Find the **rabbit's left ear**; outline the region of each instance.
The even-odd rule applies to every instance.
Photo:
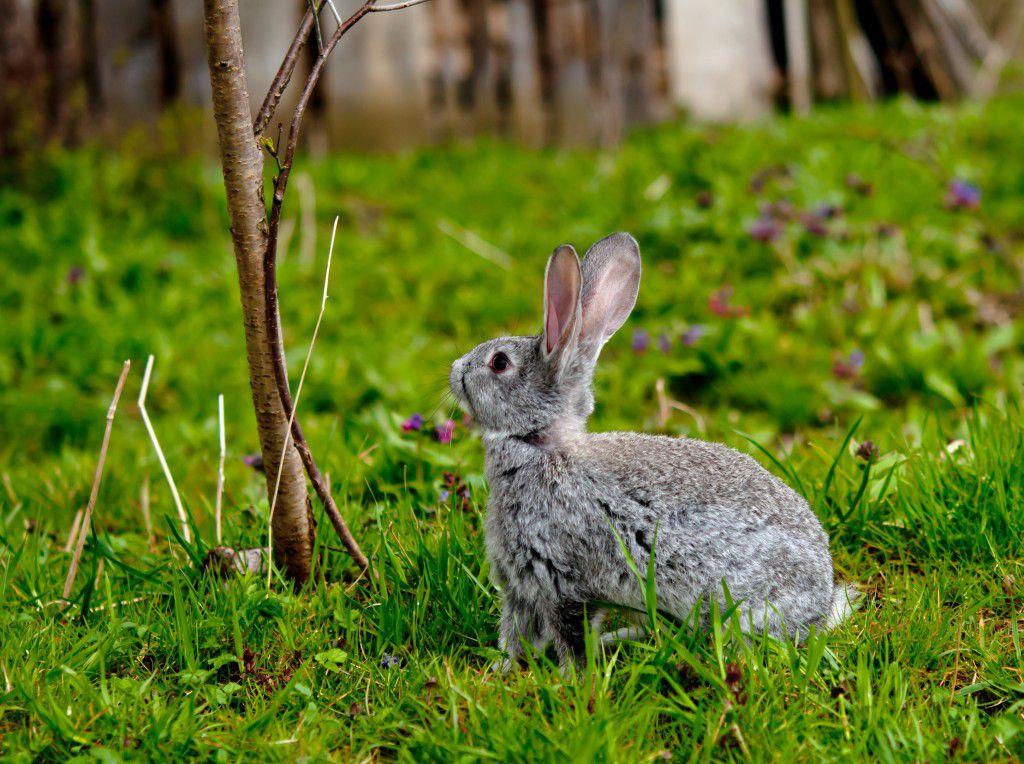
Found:
[[[579,338],[580,349],[595,359],[603,346],[627,319],[635,304],[638,294],[641,271],[639,245],[629,233],[615,233],[595,243],[588,251],[582,263],[582,323]]]
[[[555,250],[549,259],[545,273],[544,294],[544,305],[543,348],[545,360],[554,362],[559,369],[563,368],[564,363],[570,354],[568,350],[573,344],[580,326],[580,293],[582,280],[578,256],[571,245],[562,245]]]

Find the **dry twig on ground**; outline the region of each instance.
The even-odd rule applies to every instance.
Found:
[[[106,424],[89,498],[80,526],[72,559],[63,589],[63,600],[67,600],[73,587],[85,541],[89,533],[91,516],[95,506],[105,463],[113,422],[117,407],[131,364],[130,360],[125,360],[106,417]]]

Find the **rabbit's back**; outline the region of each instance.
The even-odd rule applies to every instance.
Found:
[[[595,501],[636,559],[645,566],[653,547],[657,573],[659,603],[678,615],[685,616],[697,600],[722,599],[723,580],[733,600],[746,600],[754,620],[786,621],[787,629],[798,633],[828,615],[834,588],[828,538],[804,498],[749,457],[725,446],[704,441],[627,433],[605,433],[586,436],[573,450],[581,472],[595,476]]]

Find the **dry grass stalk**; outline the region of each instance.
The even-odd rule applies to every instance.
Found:
[[[454,240],[470,251],[484,259],[506,270],[510,270],[512,266],[512,259],[507,253],[484,239],[474,232],[459,226],[449,220],[443,218],[438,220],[437,226],[440,231]]]
[[[224,411],[224,397],[222,393],[218,397],[219,443],[220,444],[215,509],[216,542],[219,546],[222,542],[222,502],[224,483],[224,469],[226,454],[225,420]]]
[[[140,508],[143,518],[148,545],[153,548],[154,544],[154,540],[150,509],[150,483],[149,476],[147,473],[140,488]]]
[[[140,392],[137,403],[144,423],[153,445],[163,472],[168,483],[177,511],[181,523],[182,535],[186,542],[191,542],[191,536],[187,518],[175,483],[145,406],[146,398],[154,360],[154,355],[149,355]]]
[[[665,429],[673,409],[690,415],[694,420],[701,434],[706,434],[706,423],[703,417],[693,408],[668,396],[664,378],[659,377],[656,381],[656,395],[659,409],[658,420],[659,429]]]
[[[67,600],[73,587],[85,541],[89,531],[91,517],[97,498],[106,458],[115,413],[131,364],[130,360],[125,360],[106,417],[106,424],[89,498],[77,537],[73,556],[65,582],[63,592],[63,600]]]
[[[18,505],[19,501],[13,487],[9,473],[5,472],[2,473],[2,481],[8,497],[13,505]]]
[[[326,307],[331,265],[336,234],[339,217],[335,216],[324,276],[324,283],[320,308],[311,339],[303,365],[290,413],[284,448],[287,449],[292,437],[292,430],[309,364],[315,345]],[[279,464],[271,499],[268,520],[268,550],[272,555],[273,547],[272,526],[277,497],[281,479],[283,461]],[[267,576],[267,585],[271,584],[272,567],[268,565]]]
[[[76,511],[73,521],[66,543],[62,550],[66,553],[70,553],[75,547],[83,516],[83,510],[80,509]]]
[[[311,269],[315,263],[317,238],[315,211],[316,207],[315,188],[312,178],[306,173],[299,173],[296,177],[296,184],[299,195],[299,223],[301,231],[301,240],[299,254],[299,260],[304,268]]]

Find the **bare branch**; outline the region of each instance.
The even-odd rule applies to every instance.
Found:
[[[267,345],[273,359],[274,375],[282,407],[289,421],[289,433],[309,477],[329,519],[352,558],[365,571],[370,564],[341,517],[328,486],[314,460],[295,413],[288,382],[281,331],[276,271],[278,241],[284,195],[292,167],[303,116],[329,56],[343,36],[368,13],[397,10],[426,2],[422,0],[377,6],[372,0],[367,0],[350,16],[339,24],[314,61],[296,104],[279,173],[274,182],[274,191],[268,219],[268,238],[263,260]],[[281,93],[296,63],[285,60],[279,73]],[[310,27],[296,36],[308,35],[313,22],[313,12],[308,12]],[[262,111],[257,123],[264,127],[268,118]],[[275,158],[280,158],[280,145],[275,150]],[[268,115],[276,103],[275,99],[271,104]],[[302,42],[297,42],[296,51],[301,48]]]
[[[369,10],[371,12],[387,12],[400,10],[429,2],[429,0],[406,0],[408,1],[381,5],[371,4]]]
[[[117,407],[131,364],[130,360],[125,360],[106,417],[106,424],[89,498],[79,529],[73,556],[65,582],[63,592],[63,600],[67,600],[73,587],[85,541],[89,531],[91,517],[97,498],[106,458],[113,422]]]
[[[152,442],[163,472],[167,481],[180,519],[183,537],[187,543],[191,541],[191,536],[187,518],[175,483],[145,406],[146,398],[154,360],[154,355],[149,355],[137,403],[145,426]]]
[[[314,9],[308,8],[298,30],[270,86],[253,124],[254,135],[258,138],[269,123],[297,65],[301,51],[307,40],[315,22]]]
[[[363,570],[368,569],[369,563],[341,516],[334,501],[327,483],[320,472],[313,458],[296,417],[296,408],[300,400],[303,386],[312,354],[326,308],[329,280],[338,220],[337,215],[334,221],[325,271],[322,298],[319,312],[300,376],[294,402],[282,395],[282,403],[289,417],[289,431],[286,435],[286,448],[289,437],[293,438],[311,480],[324,505],[325,511],[339,537],[356,564]],[[270,519],[272,523],[280,477],[280,471],[276,478],[274,491],[271,496],[270,509]],[[272,550],[272,535],[268,533],[269,542]],[[270,582],[270,573],[268,569],[268,587]],[[285,390],[287,393],[287,379]]]

